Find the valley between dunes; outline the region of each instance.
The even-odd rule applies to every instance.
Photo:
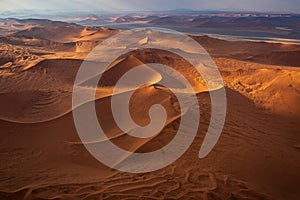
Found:
[[[121,31],[98,27],[84,27],[74,24],[44,20],[13,20],[1,23],[0,52],[0,158],[0,199],[179,199],[300,199],[300,169],[300,127],[299,123],[300,111],[300,45],[253,42],[230,42],[203,36],[191,36],[209,52],[219,69],[223,79],[227,95],[227,115],[222,135],[212,152],[203,159],[199,159],[198,154],[210,121],[211,105],[209,93],[203,90],[196,95],[200,106],[200,125],[196,138],[191,146],[180,159],[167,167],[154,172],[139,174],[131,174],[114,170],[100,163],[87,151],[77,135],[72,114],[72,90],[77,71],[89,52],[100,42]],[[120,56],[104,74],[97,87],[95,107],[100,125],[104,123],[107,137],[115,144],[131,152],[148,152],[156,150],[168,144],[177,132],[182,114],[178,107],[178,103],[170,91],[159,86],[158,72],[149,73],[147,78],[156,82],[137,89],[130,101],[130,114],[138,125],[147,125],[150,121],[148,110],[154,104],[162,104],[166,110],[168,119],[162,131],[154,137],[138,139],[123,133],[114,122],[110,106],[111,96],[114,86],[120,77],[127,71],[141,64],[157,62],[171,66],[184,72],[194,87],[200,87],[199,78],[185,61],[169,53],[151,49]],[[92,102],[87,102],[74,109],[79,109]],[[88,80],[83,87],[89,88]],[[93,141],[98,144],[104,141]]]

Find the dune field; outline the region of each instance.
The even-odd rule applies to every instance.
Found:
[[[213,151],[203,159],[199,159],[198,154],[210,122],[211,104],[209,93],[203,89],[196,94],[200,107],[200,125],[195,139],[191,146],[180,159],[165,168],[150,173],[133,174],[114,170],[97,161],[85,148],[77,134],[72,115],[72,93],[76,74],[83,61],[92,49],[106,39],[123,31],[99,27],[88,27],[62,22],[55,22],[48,20],[0,20],[0,154],[0,199],[162,199],[286,199],[296,200],[300,198],[300,127],[299,123],[300,111],[300,45],[239,41],[227,41],[204,36],[190,36],[203,46],[212,57],[219,69],[224,82],[227,98],[227,113],[223,132]],[[118,58],[103,75],[97,86],[95,106],[99,123],[104,124],[107,137],[115,144],[131,152],[149,152],[154,151],[168,144],[175,137],[182,115],[177,100],[169,90],[159,85],[160,71],[150,71],[147,77],[151,83],[135,91],[130,101],[130,114],[137,124],[143,126],[149,123],[148,109],[154,104],[163,104],[167,114],[167,122],[161,132],[153,137],[138,139],[122,132],[114,121],[110,105],[113,88],[122,74],[139,65],[146,63],[160,63],[165,64],[185,73],[193,87],[200,87],[199,76],[194,73],[186,61],[170,53],[152,49],[133,51]],[[92,102],[87,102],[74,109],[81,109]],[[88,80],[82,85],[88,90],[90,86]],[[92,141],[98,144],[105,141]],[[120,96],[130,91],[124,91]]]

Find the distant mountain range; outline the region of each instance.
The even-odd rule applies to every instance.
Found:
[[[229,35],[233,34],[238,35],[242,35],[255,36],[261,34],[265,37],[275,37],[295,39],[300,39],[300,14],[286,14],[264,13],[250,13],[228,12],[206,12],[186,11],[180,10],[182,11],[173,11],[158,13],[115,15],[88,15],[81,18],[71,19],[69,21],[84,25],[98,25],[107,26],[111,28],[123,29],[127,29],[139,27],[156,26],[170,28],[181,31],[190,33],[207,32],[205,33],[224,34]]]
[[[300,30],[300,14],[275,14],[253,13],[216,13],[202,14],[204,13],[197,14],[197,12],[189,13],[182,12],[179,14],[174,13],[150,14],[143,15],[135,14],[122,15],[100,16],[94,14],[82,17],[82,21],[79,17],[75,21],[78,23],[114,23],[129,23],[146,22],[152,25],[182,25],[196,27],[205,27],[224,28],[222,27],[231,28],[257,28],[261,29],[280,28],[290,29],[298,31]]]
[[[279,38],[296,39],[300,39],[300,14],[294,13],[266,13],[244,12],[232,12],[210,11],[199,11],[183,9],[160,12],[153,12],[135,13],[123,12],[118,14],[106,13],[96,13],[80,12],[76,14],[71,12],[67,13],[60,13],[56,15],[38,14],[39,18],[43,18],[68,22],[86,26],[103,26],[114,29],[127,29],[152,26],[169,28],[188,33],[195,34],[199,33],[242,36]],[[5,13],[0,14],[3,18],[0,22],[3,23]],[[34,18],[35,15],[31,13],[30,18]],[[9,15],[11,16],[14,14],[10,12]]]

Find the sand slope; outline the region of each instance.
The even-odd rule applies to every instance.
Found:
[[[20,199],[25,197],[29,199],[41,198],[48,199],[56,198],[65,199],[88,199],[97,198],[110,199],[121,198],[138,199],[142,197],[148,197],[153,199],[170,198],[185,198],[200,199],[231,198],[270,199],[274,197],[289,199],[295,199],[299,194],[297,187],[300,179],[298,172],[300,165],[298,157],[299,150],[293,147],[300,141],[296,139],[299,128],[288,119],[264,113],[246,98],[235,92],[228,90],[229,112],[223,134],[216,147],[210,155],[203,160],[198,160],[198,153],[209,119],[209,97],[205,94],[199,96],[202,113],[202,126],[199,131],[198,136],[192,146],[184,156],[175,163],[164,169],[151,173],[136,175],[116,172],[100,164],[91,157],[80,143],[73,124],[71,113],[59,118],[45,123],[31,124],[18,124],[1,121],[1,137],[5,138],[1,143],[2,158],[6,161],[1,163],[1,197],[15,198]],[[165,127],[161,134],[149,141],[135,141],[125,136],[118,135],[118,131],[112,126],[108,133],[114,142],[125,148],[137,151],[137,147],[142,151],[151,150],[159,144],[167,143],[178,127],[178,120],[173,123]],[[97,106],[102,112],[109,99],[97,100]],[[146,93],[162,92],[148,89]],[[160,93],[156,100],[165,98]],[[25,174],[23,168],[27,169]],[[111,120],[106,116],[106,120]]]

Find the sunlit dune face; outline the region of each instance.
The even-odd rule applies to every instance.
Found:
[[[156,134],[152,137],[142,139],[125,134],[122,130],[118,129],[116,124],[114,122],[113,117],[111,111],[110,98],[107,98],[106,101],[100,103],[96,103],[96,107],[98,118],[100,124],[103,128],[108,138],[110,138],[113,143],[123,149],[132,152],[137,152],[142,153],[155,151],[168,144],[172,140],[176,133],[176,129],[173,129],[173,125],[170,123],[179,125],[180,121],[180,107],[176,106],[174,108],[174,104],[176,104],[176,98],[172,97],[171,93],[166,91],[161,91],[160,89],[156,89],[155,86],[148,86],[140,89],[135,92],[130,101],[130,106],[129,110],[133,120],[139,125],[142,126],[148,125],[150,123],[150,119],[148,114],[150,107],[154,104],[161,103],[165,108],[167,112],[168,117],[165,126],[169,127],[167,131],[161,134]]]

